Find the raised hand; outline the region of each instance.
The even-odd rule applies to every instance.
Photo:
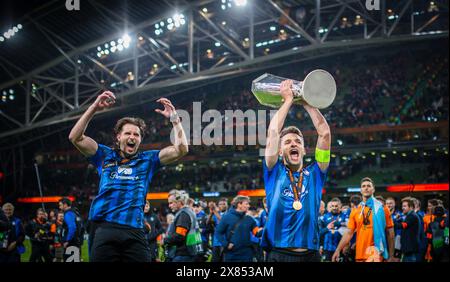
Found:
[[[287,102],[292,102],[294,98],[294,94],[292,90],[293,81],[291,80],[286,80],[280,83],[280,92],[284,102],[289,101]]]
[[[159,109],[155,109],[155,112],[162,114],[164,117],[169,118],[174,115],[176,115],[176,111],[174,106],[172,105],[171,101],[166,98],[161,98],[156,101],[156,102],[160,103],[164,106],[164,110]]]
[[[105,108],[111,107],[115,102],[116,98],[114,94],[113,93],[109,91],[105,91],[97,97],[97,98],[93,104],[96,110],[101,110]]]

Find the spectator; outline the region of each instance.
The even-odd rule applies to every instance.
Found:
[[[427,203],[427,212],[424,217],[423,219],[424,223],[424,230],[427,231],[428,231],[429,224],[434,221],[435,217],[434,212],[434,208],[438,206],[439,202],[438,203],[437,199],[429,199]],[[432,261],[431,248],[431,244],[428,244],[427,250],[425,256],[425,260],[429,262]]]
[[[255,255],[255,252],[252,246],[251,235],[259,236],[259,229],[256,224],[256,223],[251,217],[246,214],[250,206],[250,199],[246,196],[236,196],[232,202],[232,207],[228,212],[224,214],[215,232],[215,235],[224,247],[223,254],[223,262],[252,262]]]
[[[145,237],[148,242],[150,250],[151,262],[155,262],[158,257],[158,249],[157,240],[158,236],[164,232],[160,221],[158,217],[151,209],[150,202],[146,199],[146,204],[144,208],[144,225]]]
[[[342,235],[339,231],[341,224],[345,223],[345,218],[341,213],[339,207],[341,203],[340,198],[334,198],[329,202],[331,211],[323,216],[323,226],[324,226],[321,230],[321,237],[323,233],[324,240],[323,245],[323,261],[330,261],[342,237]]]
[[[75,253],[74,262],[80,262],[81,260],[80,253],[81,255],[81,247],[83,240],[83,236],[80,221],[77,217],[79,218],[79,216],[72,207],[72,201],[67,198],[62,198],[59,202],[59,209],[64,212],[63,229],[62,243],[65,250],[64,257],[65,262],[69,256],[73,256]],[[65,251],[70,247],[71,247],[72,252]]]
[[[432,262],[449,262],[449,225],[448,218],[445,214],[445,210],[443,206],[437,206],[433,208],[434,212],[434,217],[432,222],[428,225],[427,232],[427,239],[428,237],[431,252]]]
[[[400,260],[401,256],[401,233],[402,229],[400,224],[403,220],[403,216],[401,212],[397,210],[396,209],[396,202],[394,198],[389,196],[386,200],[386,205],[388,208],[391,214],[394,223],[395,243],[395,250],[394,255],[395,259]]]
[[[25,237],[24,229],[22,223],[20,219],[14,216],[14,206],[10,203],[5,203],[2,208],[3,212],[7,219],[9,223],[9,227],[3,234],[3,240],[0,239],[0,244],[6,248],[0,248],[0,262],[20,262],[20,256],[25,252],[25,248],[23,244]]]
[[[51,224],[50,229],[53,239],[53,243],[50,248],[51,248],[52,252],[53,260],[55,262],[64,262],[64,248],[63,244],[64,222],[64,212],[62,211],[58,211],[60,212],[57,212],[56,220],[55,222]]]
[[[419,254],[420,240],[419,236],[420,232],[420,221],[418,216],[414,210],[414,201],[408,197],[401,200],[402,206],[402,211],[405,216],[402,221],[393,222],[397,228],[401,230],[401,255],[402,253],[401,262],[416,262]]]
[[[42,260],[46,262],[51,262],[51,257],[49,248],[52,238],[50,232],[50,225],[47,219],[46,214],[42,208],[38,208],[36,212],[36,218],[32,219],[25,229],[25,233],[30,238],[32,250],[31,251],[30,262],[41,262]]]
[[[218,203],[218,207],[214,202],[210,202],[209,205],[210,213],[207,222],[207,224],[211,227],[212,233],[211,232],[212,238],[212,262],[220,262],[222,259],[223,246],[222,246],[220,241],[215,235],[215,229],[219,224],[222,217],[228,209],[228,202],[226,198],[221,198]]]
[[[174,223],[170,225],[167,236],[164,240],[164,244],[168,246],[169,259],[173,262],[194,262],[199,255],[203,255],[202,243],[199,226],[194,212],[187,205],[188,203],[189,195],[184,191],[175,190],[170,192],[168,200],[170,209],[175,213]]]
[[[383,207],[373,196],[375,191],[375,187],[372,179],[366,177],[361,180],[361,192],[363,200],[358,207],[351,213],[347,227],[348,231],[345,233],[332,257],[332,261],[337,261],[344,246],[349,243],[356,230],[356,261],[364,262],[378,262],[384,260],[392,261],[394,250],[394,234],[392,218],[387,207]]]

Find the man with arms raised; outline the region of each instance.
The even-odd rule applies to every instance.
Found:
[[[305,154],[304,139],[300,130],[293,126],[282,129],[289,110],[293,104],[294,95],[291,89],[292,81],[288,80],[281,83],[281,95],[284,101],[281,107],[271,120],[268,131],[267,145],[263,164],[267,206],[268,210],[268,218],[265,227],[261,245],[269,252],[268,261],[289,262],[320,261],[319,248],[319,227],[318,220],[323,186],[325,182],[330,159],[330,152],[331,136],[330,129],[325,119],[318,109],[305,104],[303,106],[308,113],[318,134],[318,139],[315,152],[315,162],[306,168],[303,163],[303,158]]]
[[[179,118],[173,105],[167,98],[156,100],[164,106],[164,110],[156,109],[155,111],[170,119],[174,128],[175,144],[160,150],[139,152],[138,149],[144,137],[145,123],[142,119],[126,117],[119,120],[114,128],[116,148],[112,149],[95,141],[84,134],[88,124],[96,112],[113,105],[115,101],[114,93],[107,91],[98,96],[96,100],[79,119],[70,133],[69,139],[80,152],[87,157],[96,167],[100,176],[99,193],[93,201],[90,209],[89,218],[92,224],[90,235],[91,239],[90,261],[138,261],[147,262],[151,260],[149,247],[143,230],[144,224],[144,209],[147,191],[153,175],[162,166],[176,161],[188,153],[188,143]]]

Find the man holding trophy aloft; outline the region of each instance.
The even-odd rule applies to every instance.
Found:
[[[267,260],[271,262],[309,262],[320,261],[319,248],[319,229],[318,225],[319,211],[322,193],[330,160],[331,135],[329,125],[318,109],[329,106],[334,99],[336,92],[336,86],[333,78],[327,71],[317,70],[310,73],[303,82],[294,81],[266,74],[254,80],[252,89],[253,93],[262,104],[273,106],[281,105],[271,121],[269,126],[265,152],[265,160],[263,164],[266,199],[269,213],[262,240],[262,246],[269,252]],[[289,110],[294,103],[301,104],[308,113],[318,134],[317,144],[315,150],[315,162],[305,168],[303,161],[305,153],[305,147],[303,135],[297,127],[292,126],[282,129]]]

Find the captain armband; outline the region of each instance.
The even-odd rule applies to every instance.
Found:
[[[315,160],[318,162],[325,163],[330,162],[330,150],[321,150],[323,149],[316,148],[315,155]]]

